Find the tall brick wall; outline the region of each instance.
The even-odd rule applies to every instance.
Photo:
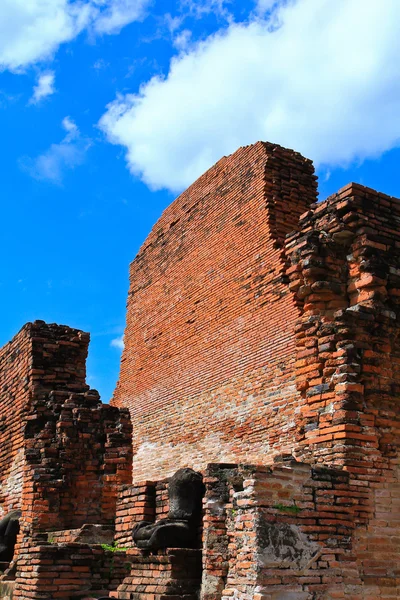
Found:
[[[133,427],[134,480],[164,478],[185,464],[202,470],[208,462],[236,460],[262,462],[278,450],[291,446],[295,430],[295,410],[300,400],[294,382],[295,339],[294,331],[299,312],[285,280],[284,236],[295,228],[298,218],[316,200],[316,185],[312,164],[297,153],[270,144],[258,143],[221,160],[201,177],[168,208],[157,223],[131,266],[124,349],[119,380],[112,403],[130,408]]]

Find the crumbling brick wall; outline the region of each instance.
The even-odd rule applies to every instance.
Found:
[[[299,452],[302,456],[328,464],[345,465],[351,471],[361,463],[380,470],[397,456],[398,447],[400,372],[399,320],[400,312],[400,201],[355,184],[350,184],[313,210],[306,213],[300,221],[299,231],[289,236],[286,243],[289,262],[290,287],[302,312],[296,327],[297,360],[296,365],[297,387],[305,401],[299,432]]]
[[[34,403],[31,414],[34,418],[28,422],[25,431],[25,446],[26,464],[24,480],[24,513],[25,523],[29,521],[35,530],[47,531],[74,528],[87,524],[110,524],[114,522],[118,487],[131,479],[131,428],[128,411],[120,411],[114,407],[102,404],[96,391],[90,390],[82,394],[63,392],[50,392],[49,396]]]
[[[35,600],[39,599],[48,600],[71,600],[75,598],[108,596],[109,592],[116,589],[121,581],[123,581],[128,571],[130,564],[125,553],[106,550],[99,545],[91,545],[80,543],[65,543],[59,546],[39,541],[36,545],[28,544],[21,549],[13,594],[13,599],[28,600]]]
[[[118,487],[131,481],[131,426],[128,411],[102,404],[96,391],[90,390],[85,381],[89,334],[64,326],[48,325],[40,320],[26,325],[0,353],[0,409],[2,421],[0,453],[1,467],[2,510],[4,514],[11,508],[22,508],[21,536],[27,541],[35,532],[80,527],[86,523],[114,523]]]
[[[378,588],[376,595],[364,588],[362,579],[355,563],[353,536],[367,494],[363,488],[351,490],[349,486],[349,474],[344,471],[315,467],[295,461],[275,463],[272,467],[225,465],[210,465],[205,478],[207,489],[205,501],[202,600],[290,600],[330,600],[351,599],[364,600],[381,597]],[[393,595],[384,598],[397,598]]]
[[[362,489],[367,493],[363,508],[368,521],[356,529],[354,541],[356,563],[364,585],[364,593],[370,592],[370,597],[379,598],[391,593],[400,594],[398,559],[398,540],[400,536],[399,492],[400,368],[399,326],[400,312],[400,201],[356,184],[351,184],[314,209],[303,215],[298,232],[287,238],[290,283],[302,313],[296,328],[297,346],[296,381],[303,400],[296,449],[297,454],[308,461],[343,467],[350,475],[351,490]]]
[[[85,383],[85,363],[89,338],[88,334],[63,326],[47,325],[40,321],[25,325],[13,340],[0,349],[0,509],[3,514],[13,508],[21,508],[23,481],[25,439],[24,435],[26,422],[36,390],[40,387],[42,394],[52,390],[63,389],[69,391],[84,391],[89,388]]]
[[[295,341],[294,328],[299,313],[285,279],[284,236],[295,228],[299,217],[316,199],[316,185],[312,164],[297,153],[270,144],[258,143],[221,160],[183,193],[162,215],[131,266],[124,349],[119,380],[112,403],[130,408],[133,427],[134,479],[159,479],[172,474],[180,466],[187,465],[203,470],[207,462],[225,460],[263,462],[276,451],[291,446],[295,430],[295,409],[300,399],[294,380]]]

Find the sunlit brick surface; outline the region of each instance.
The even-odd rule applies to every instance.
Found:
[[[285,260],[282,252],[284,236],[295,228],[299,217],[316,199],[316,186],[312,164],[295,152],[268,144],[258,143],[221,160],[201,177],[165,211],[131,265],[125,341],[120,377],[112,403],[130,408],[133,428],[134,479],[161,478],[186,465],[201,469],[211,461],[240,461],[264,462],[278,450],[291,447],[296,430],[295,412],[300,400],[294,381],[295,342],[294,329],[299,313],[284,276]]]

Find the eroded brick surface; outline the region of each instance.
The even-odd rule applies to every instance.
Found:
[[[58,599],[69,600],[73,598],[82,598],[89,594],[93,597],[107,596],[111,591],[116,589],[120,581],[124,579],[129,569],[129,564],[125,553],[108,551],[98,545],[91,545],[76,543],[66,543],[59,545],[43,543],[29,544],[21,549],[13,597],[22,600],[35,600],[42,599],[53,600]]]

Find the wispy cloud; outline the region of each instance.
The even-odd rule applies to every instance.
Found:
[[[8,69],[17,72],[34,63],[51,58],[61,45],[74,39],[84,30],[96,35],[117,33],[125,26],[130,23],[144,18],[150,0],[83,0],[79,1],[67,0],[0,0],[0,70]]]
[[[64,175],[67,170],[72,169],[80,165],[84,162],[87,151],[91,144],[90,140],[82,136],[76,124],[71,118],[67,116],[62,120],[62,126],[66,134],[60,143],[51,145],[49,149],[35,158],[25,157],[20,160],[21,167],[33,177],[38,180],[46,180],[56,184],[61,184]]]
[[[93,66],[94,69],[99,72],[109,67],[109,63],[103,59],[101,58],[97,60],[96,60]]]
[[[39,75],[36,86],[34,86],[33,93],[30,103],[36,104],[48,96],[54,94],[55,90],[55,85],[54,87],[55,79],[55,75],[53,71],[48,71]]]
[[[259,11],[266,13],[265,18],[256,13],[245,23],[231,23],[204,41],[190,44],[188,49],[173,58],[167,76],[156,76],[141,86],[139,93],[122,95],[109,105],[99,124],[111,142],[125,147],[129,169],[154,189],[167,188],[176,192],[186,187],[217,160],[241,146],[263,139],[294,148],[320,164],[328,167],[345,166],[368,157],[375,157],[400,144],[400,37],[398,31],[400,16],[400,0],[335,0],[286,0],[278,3],[259,0]],[[210,0],[199,3],[184,0],[189,8],[207,10],[214,3]],[[224,11],[224,2],[214,2]]]
[[[212,13],[220,17],[230,20],[232,17],[229,7],[232,6],[232,0],[181,0],[180,5],[183,12],[188,11],[193,16],[197,18],[202,18],[206,14]]]
[[[97,33],[104,34],[111,34],[118,33],[123,27],[132,22],[142,20],[146,14],[146,10],[151,0],[91,0],[96,6],[98,12],[93,19],[93,28]]]
[[[184,51],[188,48],[192,38],[192,33],[189,29],[185,29],[180,32],[174,37],[173,42],[174,47],[180,51]]]
[[[119,337],[115,338],[111,340],[110,345],[112,347],[116,348],[120,350],[123,350],[124,346],[123,334]]]

